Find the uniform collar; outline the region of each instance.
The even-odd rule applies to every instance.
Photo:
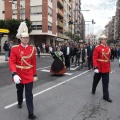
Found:
[[[25,50],[28,46],[28,43],[25,47],[21,42],[21,46],[25,48]]]

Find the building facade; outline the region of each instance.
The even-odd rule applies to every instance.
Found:
[[[115,24],[115,16],[112,17],[112,18],[105,27],[104,33],[108,38],[108,40],[114,43],[115,41],[115,33],[116,29]]]
[[[81,12],[81,16],[80,29],[80,39],[84,41],[85,41],[85,20],[83,14]]]
[[[120,42],[120,0],[118,0],[116,4],[117,5],[116,9],[115,18],[115,25],[114,38],[116,41],[116,42]]]
[[[6,19],[4,20],[11,19],[29,19],[32,23],[32,31],[30,34],[30,41],[32,44],[36,44],[40,45],[48,43],[49,44],[55,43],[58,42],[64,42],[70,39],[71,38],[64,33],[68,32],[72,32],[72,34],[78,34],[80,37],[80,32],[81,26],[80,28],[81,18],[81,12],[80,14],[81,6],[81,0],[11,0],[13,1],[8,0],[4,0],[3,2],[2,0],[2,8],[1,6],[0,11],[2,11],[1,15],[1,19]],[[75,24],[74,25],[70,25],[68,24],[71,19],[73,20]]]

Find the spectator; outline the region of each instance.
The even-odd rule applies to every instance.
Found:
[[[5,61],[8,61],[9,54],[10,50],[10,46],[8,42],[9,41],[5,41],[3,48],[5,52]]]

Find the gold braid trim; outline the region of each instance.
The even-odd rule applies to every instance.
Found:
[[[106,59],[106,60],[110,61],[109,60],[105,54],[110,54],[110,49],[109,49],[108,53],[102,52],[102,54]]]
[[[21,58],[23,62],[29,66],[30,67],[34,67],[28,63],[27,63],[25,59],[30,58],[31,58],[34,52],[34,48],[35,49],[33,46],[31,54],[27,56],[24,56]]]

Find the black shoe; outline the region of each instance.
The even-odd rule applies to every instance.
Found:
[[[28,119],[32,120],[36,120],[38,117],[33,114],[30,114],[28,117]]]
[[[91,93],[94,95],[95,95],[95,92],[92,91]]]
[[[112,100],[109,98],[104,98],[102,99],[108,101],[106,102],[111,102],[112,104]]]
[[[21,106],[23,105],[19,104],[17,105],[18,109],[21,109],[23,107]]]

